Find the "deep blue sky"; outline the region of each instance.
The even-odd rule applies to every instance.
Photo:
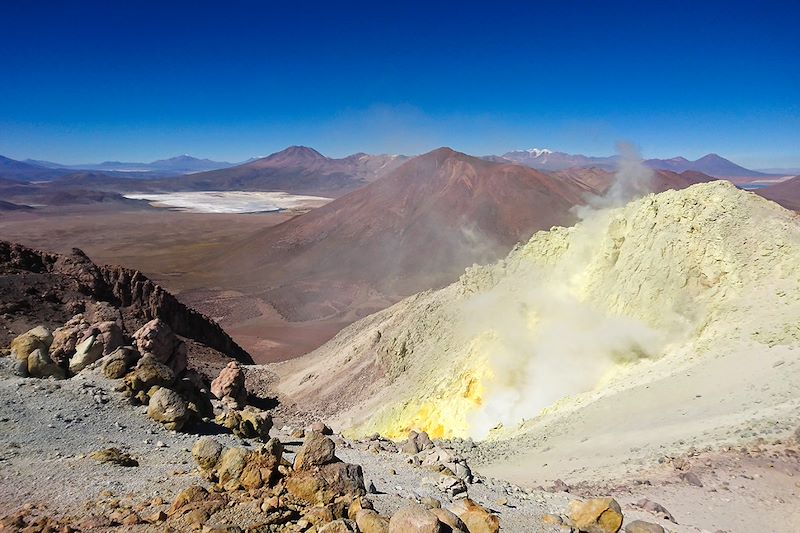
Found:
[[[345,2],[166,2],[129,1],[73,2],[5,2],[0,21],[0,155],[74,163],[104,160],[150,160],[182,153],[233,161],[272,152],[291,144],[306,144],[334,157],[356,152],[419,153],[445,144],[478,155],[536,146],[593,154],[610,154],[617,139],[634,141],[647,157],[698,156],[714,151],[748,166],[800,166],[800,2],[619,2],[564,0],[548,2],[417,3]]]

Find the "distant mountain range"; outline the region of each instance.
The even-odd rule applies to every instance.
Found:
[[[535,148],[527,150],[520,150],[508,152],[499,157],[540,170],[558,171],[578,167],[595,167],[610,170],[616,167],[618,156],[599,157],[568,153]],[[732,162],[716,154],[708,154],[696,160],[692,161],[680,156],[669,159],[649,159],[644,161],[645,165],[658,170],[667,170],[679,173],[687,171],[700,172],[714,177],[727,178],[756,178],[767,177],[771,175],[764,172],[748,169]],[[488,159],[496,160],[498,156],[489,156]]]
[[[800,167],[792,167],[790,168],[768,168],[756,169],[760,172],[776,175],[789,176],[795,176],[800,175]]]
[[[351,192],[383,176],[403,163],[408,157],[397,155],[373,155],[358,153],[342,158],[330,158],[311,148],[303,146],[292,146],[268,156],[228,168],[190,174],[171,178],[141,182],[149,190],[180,190],[184,191],[219,190],[281,191],[298,194],[312,194],[335,197]]]
[[[0,178],[11,180],[28,182],[29,181],[50,180],[69,172],[68,170],[62,169],[54,169],[15,160],[0,155]]]
[[[603,157],[594,157],[577,154],[572,154],[544,149],[532,148],[534,149],[512,151],[499,156],[503,159],[525,165],[538,170],[557,171],[577,167],[596,167],[611,170],[616,166],[617,156]]]
[[[24,163],[52,169],[87,170],[123,172],[154,172],[159,173],[182,174],[212,170],[231,167],[232,163],[215,161],[208,159],[200,159],[185,154],[179,156],[154,161],[149,163],[109,161],[98,163],[92,163],[72,165],[68,165],[45,161],[27,159]]]
[[[111,161],[72,165],[30,159],[21,162],[0,155],[0,177],[23,181],[46,181],[80,171],[102,172],[119,178],[133,178],[145,180],[160,178],[175,178],[180,181],[174,185],[194,190],[207,185],[213,189],[226,188],[240,182],[244,189],[259,190],[276,185],[278,190],[286,190],[286,179],[293,179],[292,188],[310,190],[319,186],[313,182],[315,176],[340,177],[338,185],[334,183],[331,188],[349,191],[393,169],[408,158],[404,156],[355,154],[342,158],[329,158],[308,147],[294,146],[265,157],[249,159],[242,163],[221,162],[184,155],[153,161],[148,163]],[[668,159],[647,159],[644,164],[654,169],[677,172],[694,171],[721,178],[755,179],[800,174],[800,169],[794,168],[748,169],[716,154],[708,154],[694,161],[681,156]],[[618,156],[589,156],[536,148],[506,152],[503,156],[489,155],[481,159],[496,162],[511,162],[546,171],[558,171],[574,168],[594,167],[605,170],[615,170]]]

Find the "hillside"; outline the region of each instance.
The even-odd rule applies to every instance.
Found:
[[[552,175],[563,179],[574,181],[582,187],[589,193],[602,195],[606,193],[615,181],[615,172],[597,167],[574,167],[553,172]],[[712,181],[715,179],[703,173],[692,171],[675,172],[667,170],[654,169],[652,175],[644,181],[648,192],[663,192],[671,189],[676,190],[682,189],[697,183]]]
[[[570,181],[556,179],[519,165],[493,163],[443,148],[410,160],[385,177],[335,201],[254,236],[250,236],[225,258],[228,273],[242,279],[247,288],[265,290],[267,298],[282,315],[293,320],[308,320],[334,316],[346,312],[364,313],[382,308],[403,296],[452,281],[470,264],[490,262],[506,253],[517,242],[528,238],[534,231],[573,222],[572,206],[583,202],[583,190]]]
[[[396,437],[414,428],[428,431],[432,436],[490,438],[492,454],[485,457],[487,471],[518,481],[521,464],[526,464],[525,476],[611,473],[627,466],[655,463],[664,448],[675,452],[732,442],[747,435],[786,437],[800,421],[795,390],[800,386],[800,333],[795,320],[800,314],[800,224],[793,213],[722,181],[644,197],[621,208],[591,212],[579,225],[539,233],[495,265],[472,268],[456,282],[439,291],[420,293],[346,328],[337,337],[308,356],[274,367],[282,376],[280,390],[300,407],[321,410],[341,428],[360,435],[376,432]]]
[[[0,345],[7,345],[15,335],[10,326],[17,330],[17,334],[37,325],[53,328],[61,325],[78,313],[88,309],[112,306],[119,308],[120,319],[131,333],[151,319],[160,318],[178,334],[195,342],[190,345],[190,357],[197,351],[198,357],[211,355],[218,360],[228,356],[245,363],[252,363],[251,356],[230,338],[213,320],[178,301],[173,295],[137,271],[114,266],[97,266],[80,249],[73,249],[72,254],[55,254],[32,249],[16,243],[0,241],[0,306],[6,327],[0,334]]]
[[[796,211],[800,211],[800,175],[788,180],[754,191],[765,198],[772,200],[788,209]]]

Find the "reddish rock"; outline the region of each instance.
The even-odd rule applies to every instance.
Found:
[[[238,408],[242,407],[246,404],[247,393],[245,387],[245,376],[239,364],[232,360],[220,373],[218,377],[211,382],[211,393],[218,399],[230,398],[235,402]]]

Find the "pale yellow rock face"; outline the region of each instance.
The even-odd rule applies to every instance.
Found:
[[[404,437],[410,429],[425,430],[433,437],[507,438],[529,430],[526,420],[563,418],[602,399],[698,369],[709,374],[697,383],[713,382],[720,371],[751,374],[731,380],[731,386],[754,375],[779,387],[759,404],[776,415],[797,418],[797,405],[791,406],[789,389],[800,384],[800,366],[791,364],[774,371],[771,360],[798,360],[800,339],[800,226],[797,215],[726,182],[713,182],[642,198],[620,208],[590,212],[576,227],[539,232],[496,264],[469,268],[457,282],[440,290],[420,293],[346,328],[335,338],[305,358],[277,367],[281,391],[355,436],[377,432],[393,438]],[[717,425],[732,424],[735,403],[721,404],[711,389],[702,394]],[[677,404],[694,399],[698,392],[685,389],[687,397],[670,399]],[[639,435],[651,434],[646,423],[631,430]],[[657,398],[642,402],[657,408]],[[668,432],[647,438],[669,438]]]

